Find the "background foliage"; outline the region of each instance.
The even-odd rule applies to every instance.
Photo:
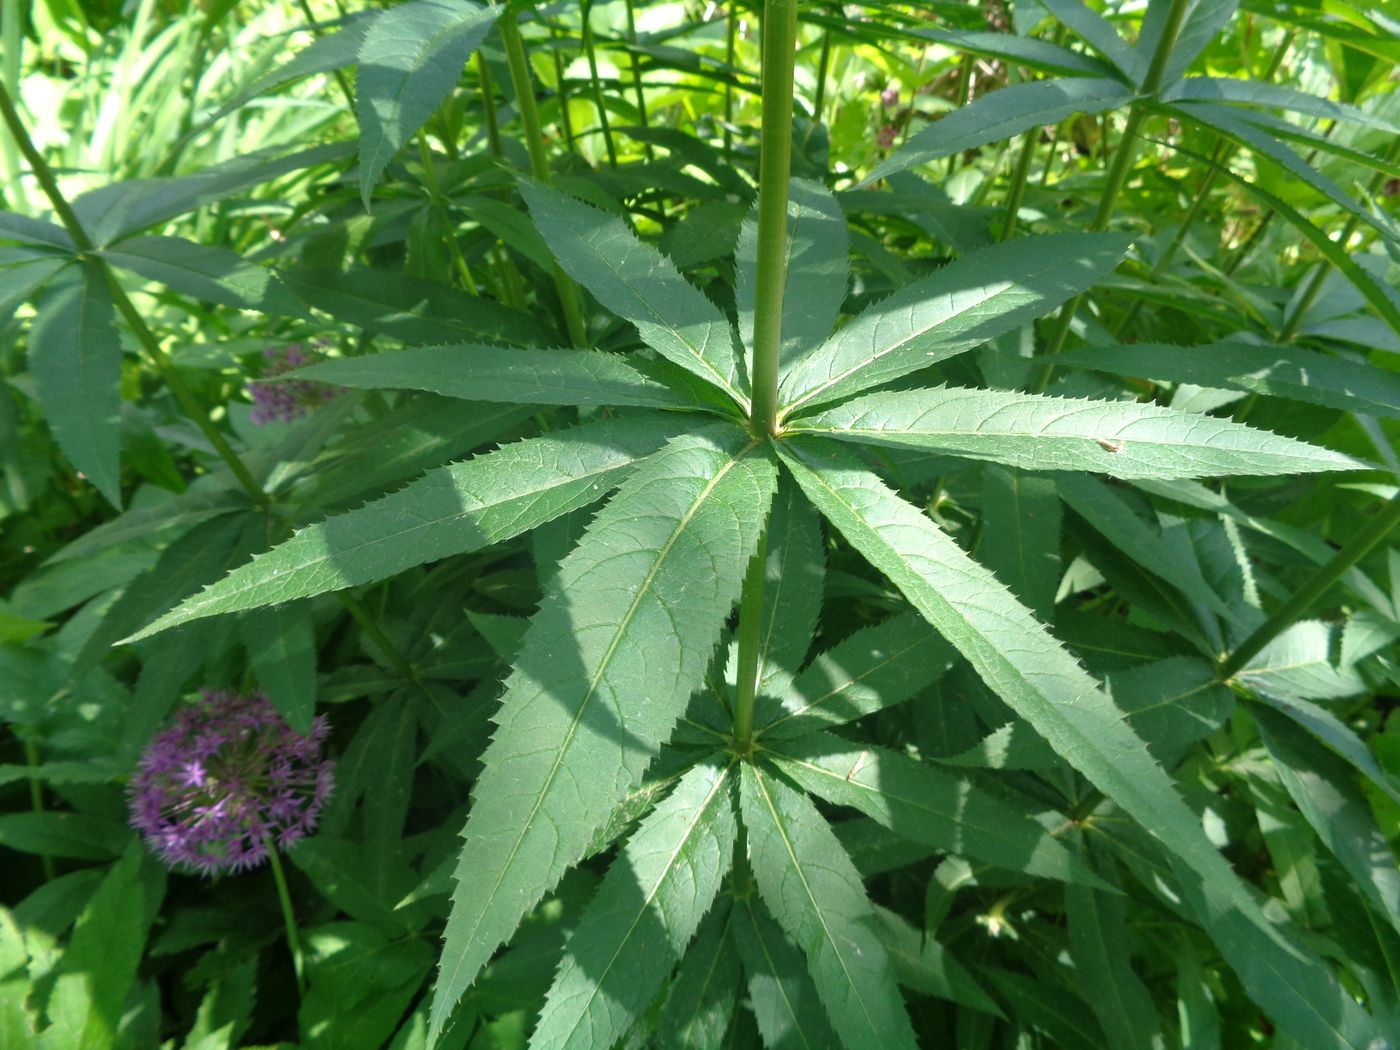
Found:
[[[1400,1032],[1400,739],[1391,724],[1400,631],[1397,424],[1400,7],[1212,0],[750,6],[622,0],[505,7],[436,0],[377,6],[0,0],[0,852],[0,1047],[1136,1047],[1384,1047]],[[130,827],[126,789],[147,742],[201,688],[265,693],[296,732],[327,716],[337,783],[317,830],[275,867],[209,878],[165,869]]]

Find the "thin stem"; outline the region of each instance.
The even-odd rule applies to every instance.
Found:
[[[514,12],[509,12],[496,23],[504,45],[516,101],[523,125],[532,173],[537,180],[549,185],[551,177],[525,49]],[[586,332],[581,313],[576,285],[556,262],[552,265],[554,283],[559,297],[570,339],[576,347],[586,346]]]
[[[1012,177],[1007,199],[1005,218],[1000,240],[1008,240],[1014,234],[1020,207],[1024,197],[1036,140],[1040,132],[1038,127],[1024,134],[1021,150]]]
[[[726,160],[731,160],[733,152],[734,88],[731,74],[725,83],[724,106],[724,120],[723,137]],[[738,25],[738,9],[736,3],[731,2],[727,9],[726,44],[726,68],[733,71],[736,55],[736,41]]]
[[[18,95],[22,64],[24,0],[0,0],[0,83],[11,93]],[[4,187],[12,199],[8,202],[11,209],[26,214],[29,208],[21,177],[22,171],[13,141],[6,137],[0,144],[0,158],[3,162]]]
[[[1222,681],[1229,680],[1278,635],[1290,626],[1339,579],[1400,523],[1400,493],[1396,493],[1383,508],[1322,566],[1257,629],[1220,664],[1219,677]]]
[[[382,654],[399,675],[409,682],[419,684],[417,672],[410,662],[403,657],[372,615],[359,600],[347,591],[337,591],[337,597],[341,604],[357,623],[368,638],[378,646]]]
[[[793,72],[797,26],[797,0],[765,0],[762,69],[762,122],[760,160],[753,358],[753,398],[750,430],[756,436],[775,434],[778,426],[777,393],[782,311],[786,278],[787,213],[791,152]]]
[[[813,101],[813,119],[818,123],[824,123],[823,115],[831,49],[831,31],[828,27],[823,30],[818,67],[816,75],[816,89]]]
[[[30,776],[29,781],[31,807],[36,816],[42,817],[45,812],[42,784],[38,776]],[[40,764],[37,746],[31,738],[23,737],[23,743],[26,765],[32,770],[36,769]],[[52,881],[55,877],[55,870],[53,859],[49,854],[41,852],[39,856],[42,870],[46,881]]]
[[[644,130],[650,127],[639,62],[636,51],[637,39],[633,0],[626,0],[625,6],[630,63],[637,103],[640,125]],[[643,140],[644,152],[648,162],[652,162],[655,158],[651,142]]]
[[[332,72],[347,103],[353,112],[355,108],[355,98],[345,74],[340,68],[336,68]],[[321,34],[317,19],[309,5],[309,0],[297,0],[299,7],[308,20],[308,29],[315,37],[320,38]],[[340,13],[344,18],[344,12]]]
[[[441,193],[434,161],[425,135],[421,130],[417,136],[421,162],[423,166],[425,183],[432,207],[442,222],[444,239],[454,266],[466,289],[473,295],[479,295],[478,287],[471,273],[457,240],[444,197]]]
[[[478,48],[476,55],[480,94],[482,99],[489,149],[493,156],[502,157],[503,153],[497,118],[493,81],[483,52]]]
[[[304,969],[304,960],[285,874],[274,841],[265,837],[264,842],[268,852],[270,867],[272,871],[283,916],[287,941],[293,964],[299,995],[304,995],[306,990],[306,981]]]
[[[1138,133],[1145,118],[1145,110],[1133,103],[1120,142],[1111,159],[1104,188],[1090,230],[1100,232],[1106,230],[1113,215],[1117,200],[1137,156]],[[1147,72],[1140,88],[1140,95],[1154,97],[1160,89],[1167,64],[1190,5],[1190,0],[1173,0]],[[1061,310],[1046,348],[1045,356],[1052,356],[1061,350],[1070,329],[1074,316],[1084,297],[1082,293],[1069,301]],[[1053,364],[1044,363],[1031,387],[1032,392],[1044,392],[1053,373]]]
[[[760,648],[762,636],[767,556],[767,528],[760,536],[758,547],[747,568],[741,591],[739,619],[736,694],[731,733],[738,753],[746,753],[751,746],[754,714],[756,705]]]
[[[582,15],[582,38],[589,67],[591,87],[610,167],[615,170],[618,166],[616,151],[609,120],[604,103],[590,18],[592,5],[591,0],[583,0],[581,7]]]
[[[1057,155],[1057,148],[1064,129],[1073,118],[1069,118],[1055,125],[1047,151],[1046,159],[1039,182],[1040,188],[1044,189],[1048,187],[1050,176],[1054,168]]]
[[[549,25],[549,33],[554,45],[552,49],[557,86],[556,97],[560,112],[559,125],[569,153],[577,152],[569,109],[569,101],[565,81],[565,66],[560,48],[558,46],[558,32],[552,20]]]

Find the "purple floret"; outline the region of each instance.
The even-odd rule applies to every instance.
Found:
[[[243,695],[206,689],[200,701],[179,712],[171,726],[151,739],[129,788],[131,821],[151,849],[171,865],[209,874],[224,870],[243,871],[267,861],[269,841],[283,848],[312,832],[332,788],[334,762],[319,757],[330,726],[323,715],[314,719],[310,735],[295,734],[264,694]]]
[[[338,396],[343,391],[339,388],[310,380],[291,380],[271,382],[267,380],[320,360],[322,356],[321,349],[331,344],[331,339],[321,338],[314,342],[309,353],[302,343],[292,343],[281,346],[268,346],[262,351],[265,362],[262,373],[263,379],[250,382],[248,388],[253,404],[250,419],[253,424],[261,426],[273,422],[291,422],[305,415],[312,409]]]

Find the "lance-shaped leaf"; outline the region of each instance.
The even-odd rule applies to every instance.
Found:
[[[1149,60],[1140,54],[1119,35],[1109,20],[1090,7],[1082,0],[1036,0],[1060,21],[1112,63],[1134,84],[1141,82],[1148,68]]]
[[[787,431],[825,434],[841,440],[930,450],[1006,464],[1028,470],[1092,471],[1126,479],[1174,479],[1227,475],[1263,475],[1354,469],[1364,466],[1351,457],[1220,418],[1130,401],[1083,400],[999,390],[939,388],[876,393],[860,397],[788,424]]]
[[[951,666],[957,655],[930,624],[917,614],[906,614],[860,630],[817,657],[783,691],[761,695],[756,716],[759,734],[772,739],[787,739],[847,722],[907,700],[938,679]]]
[[[381,13],[368,28],[359,52],[356,110],[361,129],[360,160],[360,190],[366,206],[379,175],[402,146],[427,120],[456,86],[464,66],[504,8],[495,4],[484,7],[462,0],[413,0]]]
[[[892,492],[856,458],[831,444],[784,442],[779,453],[814,503],[870,562],[890,577],[916,608],[958,648],[992,689],[1049,741],[1056,751],[1157,839],[1194,883],[1211,936],[1239,938],[1244,930],[1257,942],[1251,953],[1264,980],[1273,980],[1269,995],[1307,1018],[1317,1046],[1338,1045],[1336,1024],[1367,1028],[1364,1012],[1353,1003],[1338,1017],[1330,1004],[1340,999],[1315,996],[1298,976],[1336,985],[1323,964],[1287,941],[1264,915],[1248,890],[1211,843],[1172,782],[1125,721],[1125,715],[1074,660],[987,570],[973,561],[923,514]],[[1262,984],[1258,981],[1249,990],[1258,997]]]
[[[280,284],[270,269],[250,261],[227,249],[166,236],[140,236],[127,239],[100,253],[109,263],[164,285],[178,293],[236,308],[254,309],[266,313],[298,315],[305,311]]]
[[[776,1050],[837,1050],[841,1044],[828,1019],[801,952],[771,917],[756,894],[751,894],[734,902],[734,936],[747,976],[747,990],[764,1046]]]
[[[1238,6],[1238,0],[1190,0],[1184,21],[1172,43],[1172,48],[1163,68],[1162,85],[1170,85],[1178,80],[1206,47],[1232,18]],[[1149,3],[1135,47],[1143,71],[1148,69],[1170,18],[1171,3],[1159,0]]]
[[[706,917],[679,967],[666,999],[658,1025],[658,1045],[685,1050],[720,1050],[733,1018],[740,982],[740,962],[732,930],[736,917],[730,899],[722,898]]]
[[[486,751],[462,850],[433,1007],[434,1032],[441,1028],[486,961],[524,915],[586,850],[598,828],[641,776],[702,679],[758,539],[776,483],[776,468],[745,434],[727,428],[678,438],[640,467],[590,525],[579,545],[563,560],[529,629],[497,714],[498,730]]]
[[[693,400],[644,375],[619,355],[589,350],[561,349],[520,349],[480,344],[464,344],[452,346],[426,347],[327,361],[298,370],[293,376],[361,389],[416,389],[469,400],[530,404],[583,405],[623,405],[662,408],[693,408]]]
[[[1355,887],[1374,910],[1400,932],[1400,866],[1367,801],[1357,785],[1355,773],[1339,758],[1285,716],[1264,706],[1252,710],[1280,780],[1314,830],[1354,880]]]
[[[820,518],[802,493],[789,481],[781,486],[775,500],[767,531],[767,554],[765,568],[765,592],[758,653],[757,679],[761,687],[797,671],[810,647],[821,609],[825,569]]]
[[[531,1040],[533,1049],[613,1047],[647,1007],[673,970],[715,897],[732,860],[736,833],[733,767],[709,761],[690,770],[627,842],[566,945],[564,955]]]
[[[781,770],[808,791],[834,804],[853,807],[907,839],[947,852],[968,856],[1008,870],[1067,881],[1101,883],[1033,818],[983,790],[965,776],[873,745],[859,745],[826,733],[777,744],[770,757]]]
[[[1076,113],[1096,114],[1128,104],[1133,99],[1133,91],[1118,80],[1106,78],[1065,78],[1017,84],[993,91],[927,125],[868,175],[861,185],[867,185],[900,171],[1014,136],[1033,128],[1057,123]]]
[[[524,178],[519,186],[537,226],[563,269],[606,307],[636,325],[642,339],[665,357],[728,393],[734,400],[747,408],[746,385],[733,329],[719,309],[700,291],[688,283],[664,254],[640,241],[621,219]]]
[[[1200,346],[1149,344],[1094,347],[1063,354],[1056,359],[1059,366],[1092,370],[1114,375],[1143,378],[1162,383],[1181,383],[1235,390],[1288,399],[1387,418],[1400,418],[1400,377],[1364,362],[1295,346],[1261,346],[1242,343],[1223,342]]]
[[[1252,80],[1207,76],[1193,76],[1179,82],[1162,96],[1163,101],[1211,102],[1279,108],[1321,119],[1355,123],[1399,134],[1400,127],[1380,117],[1355,107],[1282,85]],[[1248,119],[1253,115],[1245,109],[1239,115]]]
[[[121,346],[108,280],[101,264],[93,259],[50,288],[40,300],[29,338],[29,365],[48,424],[66,456],[114,506],[120,507],[119,433]]]
[[[785,286],[782,315],[780,361],[787,363],[824,342],[834,328],[847,293],[849,240],[845,216],[832,194],[821,184],[802,179],[793,179],[790,186],[785,264]],[[747,351],[751,354],[757,281],[758,204],[743,222],[736,254],[736,299],[740,337]]]
[[[276,604],[387,578],[415,565],[479,549],[515,536],[569,511],[598,501],[644,458],[683,428],[666,417],[639,416],[617,419],[512,444],[465,462],[435,469],[403,489],[360,508],[305,528],[182,604],[131,638],[143,637],[181,623],[228,612]]]
[[[745,763],[741,784],[741,809],[750,847],[750,861],[761,895],[778,922],[806,953],[809,970],[834,1028],[848,1047],[916,1047],[914,1032],[896,986],[894,972],[877,931],[877,922],[857,871],[812,802],[755,764]]]
[[[975,554],[1041,620],[1050,621],[1063,571],[1060,554],[1062,516],[1060,499],[1053,479],[1025,471],[990,467],[983,474],[983,534]]]
[[[784,374],[780,386],[780,402],[787,417],[807,406],[829,402],[887,382],[968,349],[1050,311],[1110,273],[1125,253],[1129,241],[1116,234],[1058,234],[1006,242],[974,252],[911,284],[871,306]]]
[[[916,29],[910,35],[937,41],[971,54],[988,58],[999,58],[1040,72],[1101,77],[1115,76],[1113,65],[1088,53],[1032,37],[1025,37],[1006,32],[980,31],[967,32],[938,29]]]

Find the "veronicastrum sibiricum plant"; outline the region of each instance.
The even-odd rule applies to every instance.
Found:
[[[813,167],[808,147],[822,121],[834,27],[823,22],[816,96],[795,109],[794,70],[802,38],[796,0],[763,4],[755,180],[739,173],[729,118],[723,152],[650,118],[639,56],[665,55],[626,15],[641,182],[623,177],[585,4],[578,43],[595,105],[574,99],[560,58],[549,111],[571,151],[552,163],[535,81],[560,51],[527,53],[521,8],[415,0],[350,22],[261,83],[357,65],[358,189],[376,224],[307,235],[296,250],[335,265],[285,268],[251,299],[241,260],[192,252],[186,293],[270,312],[290,295],[368,333],[361,346],[261,381],[249,421],[295,424],[286,434],[240,451],[198,406],[112,269],[165,280],[143,228],[167,212],[58,206],[63,229],[8,225],[75,254],[29,336],[39,393],[50,398],[60,309],[114,336],[119,311],[249,505],[206,492],[146,583],[131,583],[77,653],[85,667],[114,642],[148,653],[229,632],[291,726],[325,735],[303,687],[344,650],[338,610],[307,601],[337,592],[370,657],[319,676],[341,702],[374,699],[343,759],[347,784],[327,811],[328,834],[290,851],[322,901],[297,1026],[306,1046],[370,1036],[401,1046],[662,1047],[918,1047],[939,1036],[967,1045],[1207,1046],[1218,989],[1239,989],[1294,1046],[1379,1048],[1394,1030],[1400,890],[1372,804],[1395,805],[1400,791],[1347,721],[1314,701],[1364,692],[1362,665],[1400,636],[1400,607],[1383,596],[1341,633],[1300,615],[1342,579],[1364,596],[1377,589],[1355,566],[1400,517],[1398,496],[1339,549],[1241,507],[1210,478],[1299,478],[1371,469],[1311,425],[1255,426],[1215,411],[1239,398],[1287,398],[1364,421],[1400,416],[1395,377],[1294,342],[1327,271],[1307,279],[1291,302],[1235,297],[1280,345],[1235,325],[1202,347],[1175,346],[1152,301],[1175,258],[1198,211],[1149,245],[1120,214],[1139,158],[1166,117],[1221,136],[1211,157],[1173,141],[1211,185],[1238,184],[1318,246],[1382,329],[1400,325],[1379,254],[1363,265],[1345,254],[1359,230],[1394,246],[1393,221],[1296,155],[1285,138],[1389,174],[1395,163],[1246,107],[1280,107],[1386,130],[1382,116],[1259,81],[1186,74],[1236,12],[1233,3],[1152,0],[1132,44],[1100,13],[1072,0],[1043,1],[1051,36],[924,29],[898,38],[960,46],[963,102],[975,55],[1001,62],[1010,82],[908,135],[923,63],[881,78],[866,102],[880,128],[862,183]],[[1046,124],[1082,136],[1119,108],[1126,120],[1079,229],[1029,182]],[[908,172],[1019,135],[995,243],[984,214]],[[1225,766],[1252,793],[1288,914],[1221,851],[1231,829],[1212,788]],[[1335,243],[1284,198],[1227,166],[1237,151],[1279,166],[1348,217]],[[56,440],[114,503],[120,494],[117,452],[91,440],[91,406],[50,410]],[[455,157],[453,86],[475,51],[491,164]],[[947,258],[914,268],[887,257],[870,215],[912,212]],[[531,532],[539,596],[508,600],[480,582],[492,560]],[[404,222],[375,188],[417,135],[423,200]],[[399,222],[416,274],[339,266],[351,230],[370,256]],[[1135,926],[1169,927],[1176,992],[1133,969]],[[1376,940],[1341,968],[1313,896]],[[501,145],[491,67],[508,78],[526,149],[514,161]],[[1297,588],[1256,567],[1244,529],[1308,565]],[[677,222],[647,177],[723,191]],[[1081,1019],[1035,983],[1067,956],[1088,1010]],[[573,124],[581,107],[596,118],[611,177],[593,179]],[[728,213],[733,252],[678,257]],[[1171,403],[1159,403],[1090,375],[1177,384]],[[879,879],[917,865],[924,898],[912,905]],[[1083,307],[1105,285],[1141,295],[1115,314]],[[482,252],[462,251],[453,208],[491,235]],[[1310,827],[1335,859],[1288,868]],[[260,843],[241,840],[204,860],[246,867]],[[942,512],[970,476],[976,524]],[[980,925],[987,941],[962,961],[943,943]],[[385,973],[338,991],[338,960]],[[422,935],[444,921],[431,993]],[[525,435],[458,463],[434,465],[513,430]],[[1022,973],[994,953],[1023,928]],[[958,1004],[954,1015],[909,1008],[916,995]],[[735,70],[736,15],[726,18],[726,78]],[[484,594],[529,620],[471,607]],[[403,835],[413,797],[422,844]],[[978,891],[979,909],[955,912],[955,896]],[[664,252],[641,231],[668,226]],[[880,615],[840,617],[842,600]],[[487,645],[509,663],[501,687]],[[685,162],[654,168],[654,147]],[[351,438],[320,453],[342,423]],[[1062,528],[1078,552],[1061,562]]]

